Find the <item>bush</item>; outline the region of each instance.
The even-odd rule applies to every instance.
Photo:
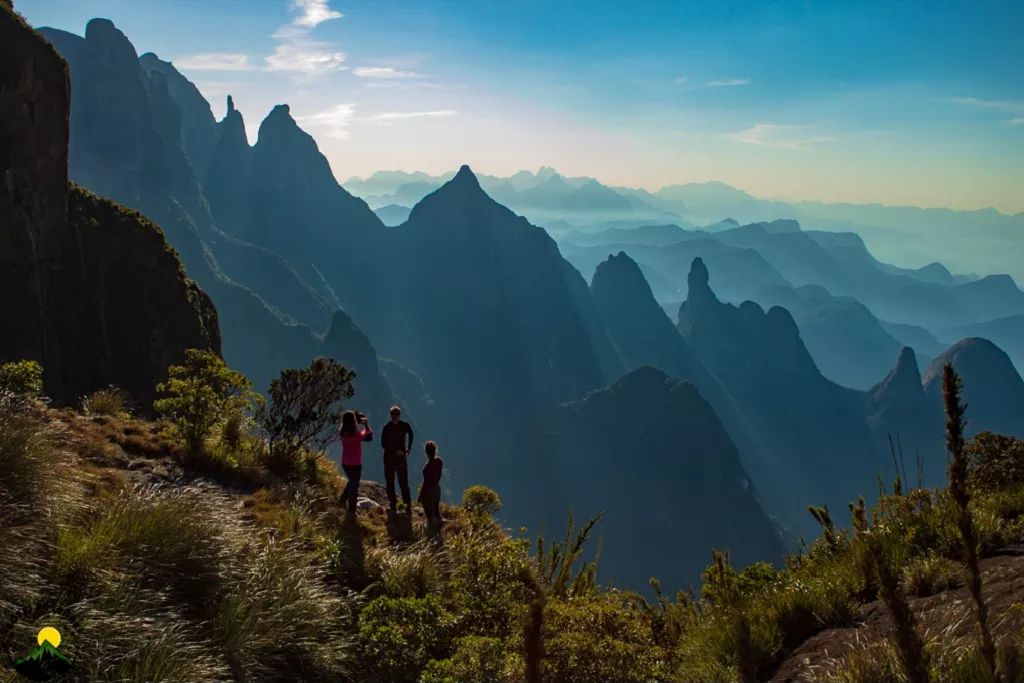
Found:
[[[111,386],[104,389],[99,390],[82,399],[81,406],[83,414],[94,416],[100,415],[114,417],[120,417],[129,413],[127,397],[123,391],[116,387]]]
[[[961,575],[965,567],[960,563],[931,553],[927,555],[914,558],[903,570],[902,580],[908,593],[920,597],[926,597],[942,591],[954,588],[963,584]]]
[[[544,617],[544,658],[541,666],[543,680],[552,682],[609,683],[654,680],[660,652],[654,644],[651,632],[626,605],[613,595],[550,601]]]
[[[449,543],[449,556],[452,568],[445,595],[446,605],[458,618],[459,635],[476,635],[490,637],[503,637],[518,630],[527,609],[527,602],[531,596],[532,568],[528,552],[529,542],[525,540],[514,540],[500,534],[488,535],[473,533],[458,536]]]
[[[469,636],[460,639],[455,643],[456,653],[449,659],[430,662],[420,680],[424,683],[463,683],[470,681],[477,683],[519,683],[526,680],[523,659],[507,641],[501,639]]]
[[[317,358],[306,369],[288,369],[281,372],[280,377],[272,381],[269,388],[269,403],[261,407],[257,414],[257,421],[267,439],[269,450],[268,470],[286,479],[296,478],[302,465],[303,453],[310,449],[317,454],[322,452],[328,444],[338,439],[338,426],[343,408],[341,402],[354,395],[352,381],[356,375],[332,359]]]
[[[15,361],[0,365],[0,392],[6,391],[23,400],[32,400],[40,397],[43,391],[43,368],[38,362],[29,360]]]
[[[969,483],[973,489],[985,491],[996,491],[1018,485],[1024,484],[1024,442],[1013,437],[994,434],[986,431],[977,435],[967,447],[967,453],[969,460]]]
[[[252,391],[252,384],[244,375],[228,368],[220,357],[209,351],[190,349],[186,351],[185,365],[169,367],[169,382],[157,385],[157,391],[169,395],[153,403],[156,410],[171,419],[176,425],[190,452],[197,453],[203,451],[204,442],[212,429],[234,411],[243,412],[252,410],[262,404],[262,398]]]
[[[502,507],[502,503],[497,493],[488,487],[480,485],[476,485],[465,489],[462,499],[463,506],[472,512],[492,516],[498,513]]]
[[[370,603],[360,614],[359,644],[365,660],[370,668],[360,680],[388,683],[394,681],[417,681],[430,660],[448,658],[451,649],[453,619],[435,595],[427,598],[399,598],[381,597]]]

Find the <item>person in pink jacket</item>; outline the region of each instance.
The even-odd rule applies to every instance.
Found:
[[[368,423],[366,415],[352,411],[347,411],[343,413],[339,432],[342,445],[342,467],[348,481],[339,501],[344,505],[347,501],[349,511],[355,512],[362,469],[362,443],[372,441],[373,433]]]

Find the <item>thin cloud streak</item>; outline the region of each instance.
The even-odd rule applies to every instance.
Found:
[[[381,125],[392,125],[397,122],[407,120],[419,118],[435,118],[448,117],[457,115],[457,111],[453,110],[439,110],[437,111],[407,112],[386,112],[368,116],[365,120]]]
[[[969,105],[977,107],[1010,111],[1019,111],[1024,112],[1024,101],[989,100],[971,97],[959,97],[957,98],[949,98],[945,100],[952,103]]]
[[[249,63],[247,55],[231,53],[198,53],[200,54],[182,56],[172,61],[176,68],[201,71],[247,71],[259,69],[254,65]]]
[[[356,67],[353,71],[354,75],[360,77],[390,79],[397,79],[418,78],[422,76],[421,74],[409,71],[403,71],[388,67]]]
[[[713,81],[706,83],[704,87],[734,87],[749,84],[749,79],[730,79],[732,80]]]
[[[800,138],[787,137],[785,131],[790,131],[810,128],[814,126],[805,126],[766,124],[757,124],[749,128],[724,135],[726,139],[747,144],[786,149],[805,149],[811,146],[835,141],[835,137],[827,136],[819,136]]]

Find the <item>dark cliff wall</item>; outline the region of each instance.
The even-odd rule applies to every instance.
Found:
[[[165,378],[168,365],[182,361],[185,348],[221,349],[216,313],[211,302],[186,275],[160,230],[143,217],[68,183],[69,85],[67,66],[57,52],[5,5],[0,3],[0,286],[4,299],[4,334],[0,335],[0,362],[30,358],[44,364],[46,393],[58,403],[67,403],[108,384],[120,385],[144,408],[151,402],[155,384]]]

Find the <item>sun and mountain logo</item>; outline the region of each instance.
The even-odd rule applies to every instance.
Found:
[[[45,627],[38,632],[37,639],[38,646],[27,655],[14,663],[14,668],[18,673],[27,678],[38,681],[44,681],[53,676],[67,672],[72,666],[71,661],[61,653],[58,648],[61,642],[61,633],[54,627]]]

